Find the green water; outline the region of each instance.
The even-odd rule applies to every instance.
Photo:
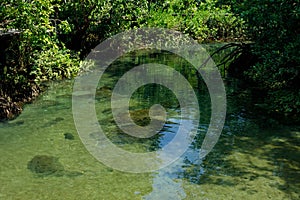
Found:
[[[273,121],[269,122],[261,116],[257,116],[249,110],[247,99],[243,99],[243,94],[235,95],[228,95],[227,114],[226,123],[219,141],[211,153],[203,160],[198,159],[199,149],[208,127],[210,114],[210,101],[204,83],[196,79],[192,70],[181,59],[167,55],[143,54],[137,57],[133,55],[122,58],[116,62],[105,74],[105,80],[99,84],[95,101],[98,119],[109,139],[119,147],[132,152],[144,152],[153,151],[161,148],[173,138],[178,128],[180,112],[178,102],[172,92],[161,86],[152,84],[139,89],[134,93],[130,104],[135,122],[141,125],[147,124],[148,119],[143,110],[147,110],[153,103],[159,103],[165,107],[168,114],[167,122],[161,132],[151,139],[137,139],[126,135],[120,131],[113,121],[110,109],[110,100],[111,88],[129,66],[156,61],[169,65],[173,65],[183,73],[198,92],[198,96],[201,113],[201,117],[198,134],[186,153],[174,163],[168,167],[152,173],[144,173],[138,174],[121,172],[107,167],[93,157],[86,149],[79,138],[74,124],[72,112],[72,91],[73,81],[67,81],[50,83],[48,91],[42,95],[33,103],[26,106],[22,114],[16,119],[7,123],[0,123],[0,199],[20,199],[24,200],[41,199],[148,199],[210,199],[300,199],[300,163],[299,155],[300,149],[300,128],[295,126],[282,126]],[[58,159],[60,171],[52,173],[37,173],[31,170],[28,163],[37,155],[51,156]],[[232,86],[227,85],[226,90],[230,92]]]

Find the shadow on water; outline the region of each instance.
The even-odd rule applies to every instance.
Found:
[[[186,159],[184,168],[186,168],[180,176],[192,183],[200,185],[209,184],[232,187],[238,187],[240,191],[244,191],[250,194],[254,194],[262,189],[260,182],[264,180],[263,186],[268,186],[270,190],[266,189],[265,192],[271,192],[273,188],[282,191],[285,195],[277,198],[299,199],[300,195],[299,191],[300,185],[300,126],[285,126],[278,124],[273,124],[270,128],[266,121],[262,121],[261,117],[255,117],[255,113],[247,114],[245,109],[236,104],[242,105],[238,99],[229,97],[228,102],[228,107],[234,107],[228,114],[223,132],[220,139],[212,152],[199,164],[195,164]],[[198,149],[202,139],[194,143],[193,148]],[[270,121],[277,122],[274,120],[270,119]]]

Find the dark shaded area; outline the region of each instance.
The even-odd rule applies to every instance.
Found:
[[[0,89],[1,87],[0,96],[0,121],[9,120],[16,118],[22,111],[23,107],[24,104],[27,103],[31,102],[45,89],[43,89],[35,84],[29,84],[28,86],[20,84],[15,85],[7,84],[9,83],[4,83],[0,81]]]
[[[244,73],[248,70],[259,61],[257,55],[253,54],[251,50],[251,45],[254,45],[250,43],[246,44],[242,43],[238,45],[237,49],[236,49],[228,56],[232,57],[232,59],[233,61],[228,65],[227,70],[227,76],[230,77],[241,79],[247,79]],[[231,59],[229,58],[224,58],[227,59]]]
[[[45,89],[43,85],[39,86],[31,80],[25,84],[22,80],[19,81],[15,80],[19,76],[27,77],[26,70],[21,66],[17,66],[17,60],[18,48],[16,45],[15,41],[19,40],[20,32],[16,31],[10,31],[6,33],[0,32],[0,88],[0,121],[9,120],[16,118],[22,111],[24,104],[30,102],[36,98],[40,92],[41,92]],[[11,76],[6,77],[8,73]]]
[[[64,133],[64,138],[68,140],[74,140],[75,138],[73,134],[71,133]]]

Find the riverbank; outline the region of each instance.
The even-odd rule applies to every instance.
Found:
[[[0,83],[1,87],[0,94],[0,121],[5,121],[14,119],[20,115],[23,109],[24,104],[29,103],[30,103],[43,91],[42,87],[39,86],[33,83],[26,87],[22,86],[21,86],[5,85],[2,83]]]

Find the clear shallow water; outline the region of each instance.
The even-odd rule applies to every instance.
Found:
[[[220,139],[212,152],[203,160],[198,159],[199,149],[208,126],[210,111],[210,103],[206,90],[202,88],[198,95],[200,103],[201,117],[198,135],[186,153],[174,163],[166,168],[152,173],[135,174],[120,172],[105,166],[95,159],[84,147],[76,131],[71,110],[72,81],[50,83],[50,89],[32,104],[26,105],[23,113],[16,119],[7,123],[0,123],[0,199],[128,199],[252,199],[300,199],[300,163],[300,132],[299,127],[284,127],[276,124],[271,128],[260,128],[265,122],[248,115],[239,96],[228,96],[228,112],[225,126]],[[100,84],[96,97],[96,106],[99,123],[103,125],[108,137],[118,146],[129,151],[138,152],[144,152],[156,150],[162,147],[172,139],[178,128],[180,110],[174,96],[168,91],[156,86],[152,86],[140,90],[135,93],[131,102],[132,110],[146,109],[148,105],[158,102],[165,106],[168,113],[167,123],[162,131],[155,138],[145,140],[137,139],[123,135],[113,122],[110,110],[110,84],[114,83],[122,73],[123,62],[127,63],[138,62],[130,57],[126,57],[107,72],[106,87]],[[27,166],[29,161],[37,155],[45,155],[57,157],[65,169],[61,174],[54,173],[49,175],[33,173]],[[142,124],[147,122],[144,112],[138,112],[133,115],[138,123]],[[176,58],[164,56],[164,64],[180,63]],[[75,139],[65,139],[65,133],[71,133]],[[194,85],[198,85],[194,79],[189,78]],[[151,56],[148,60],[158,59]]]

